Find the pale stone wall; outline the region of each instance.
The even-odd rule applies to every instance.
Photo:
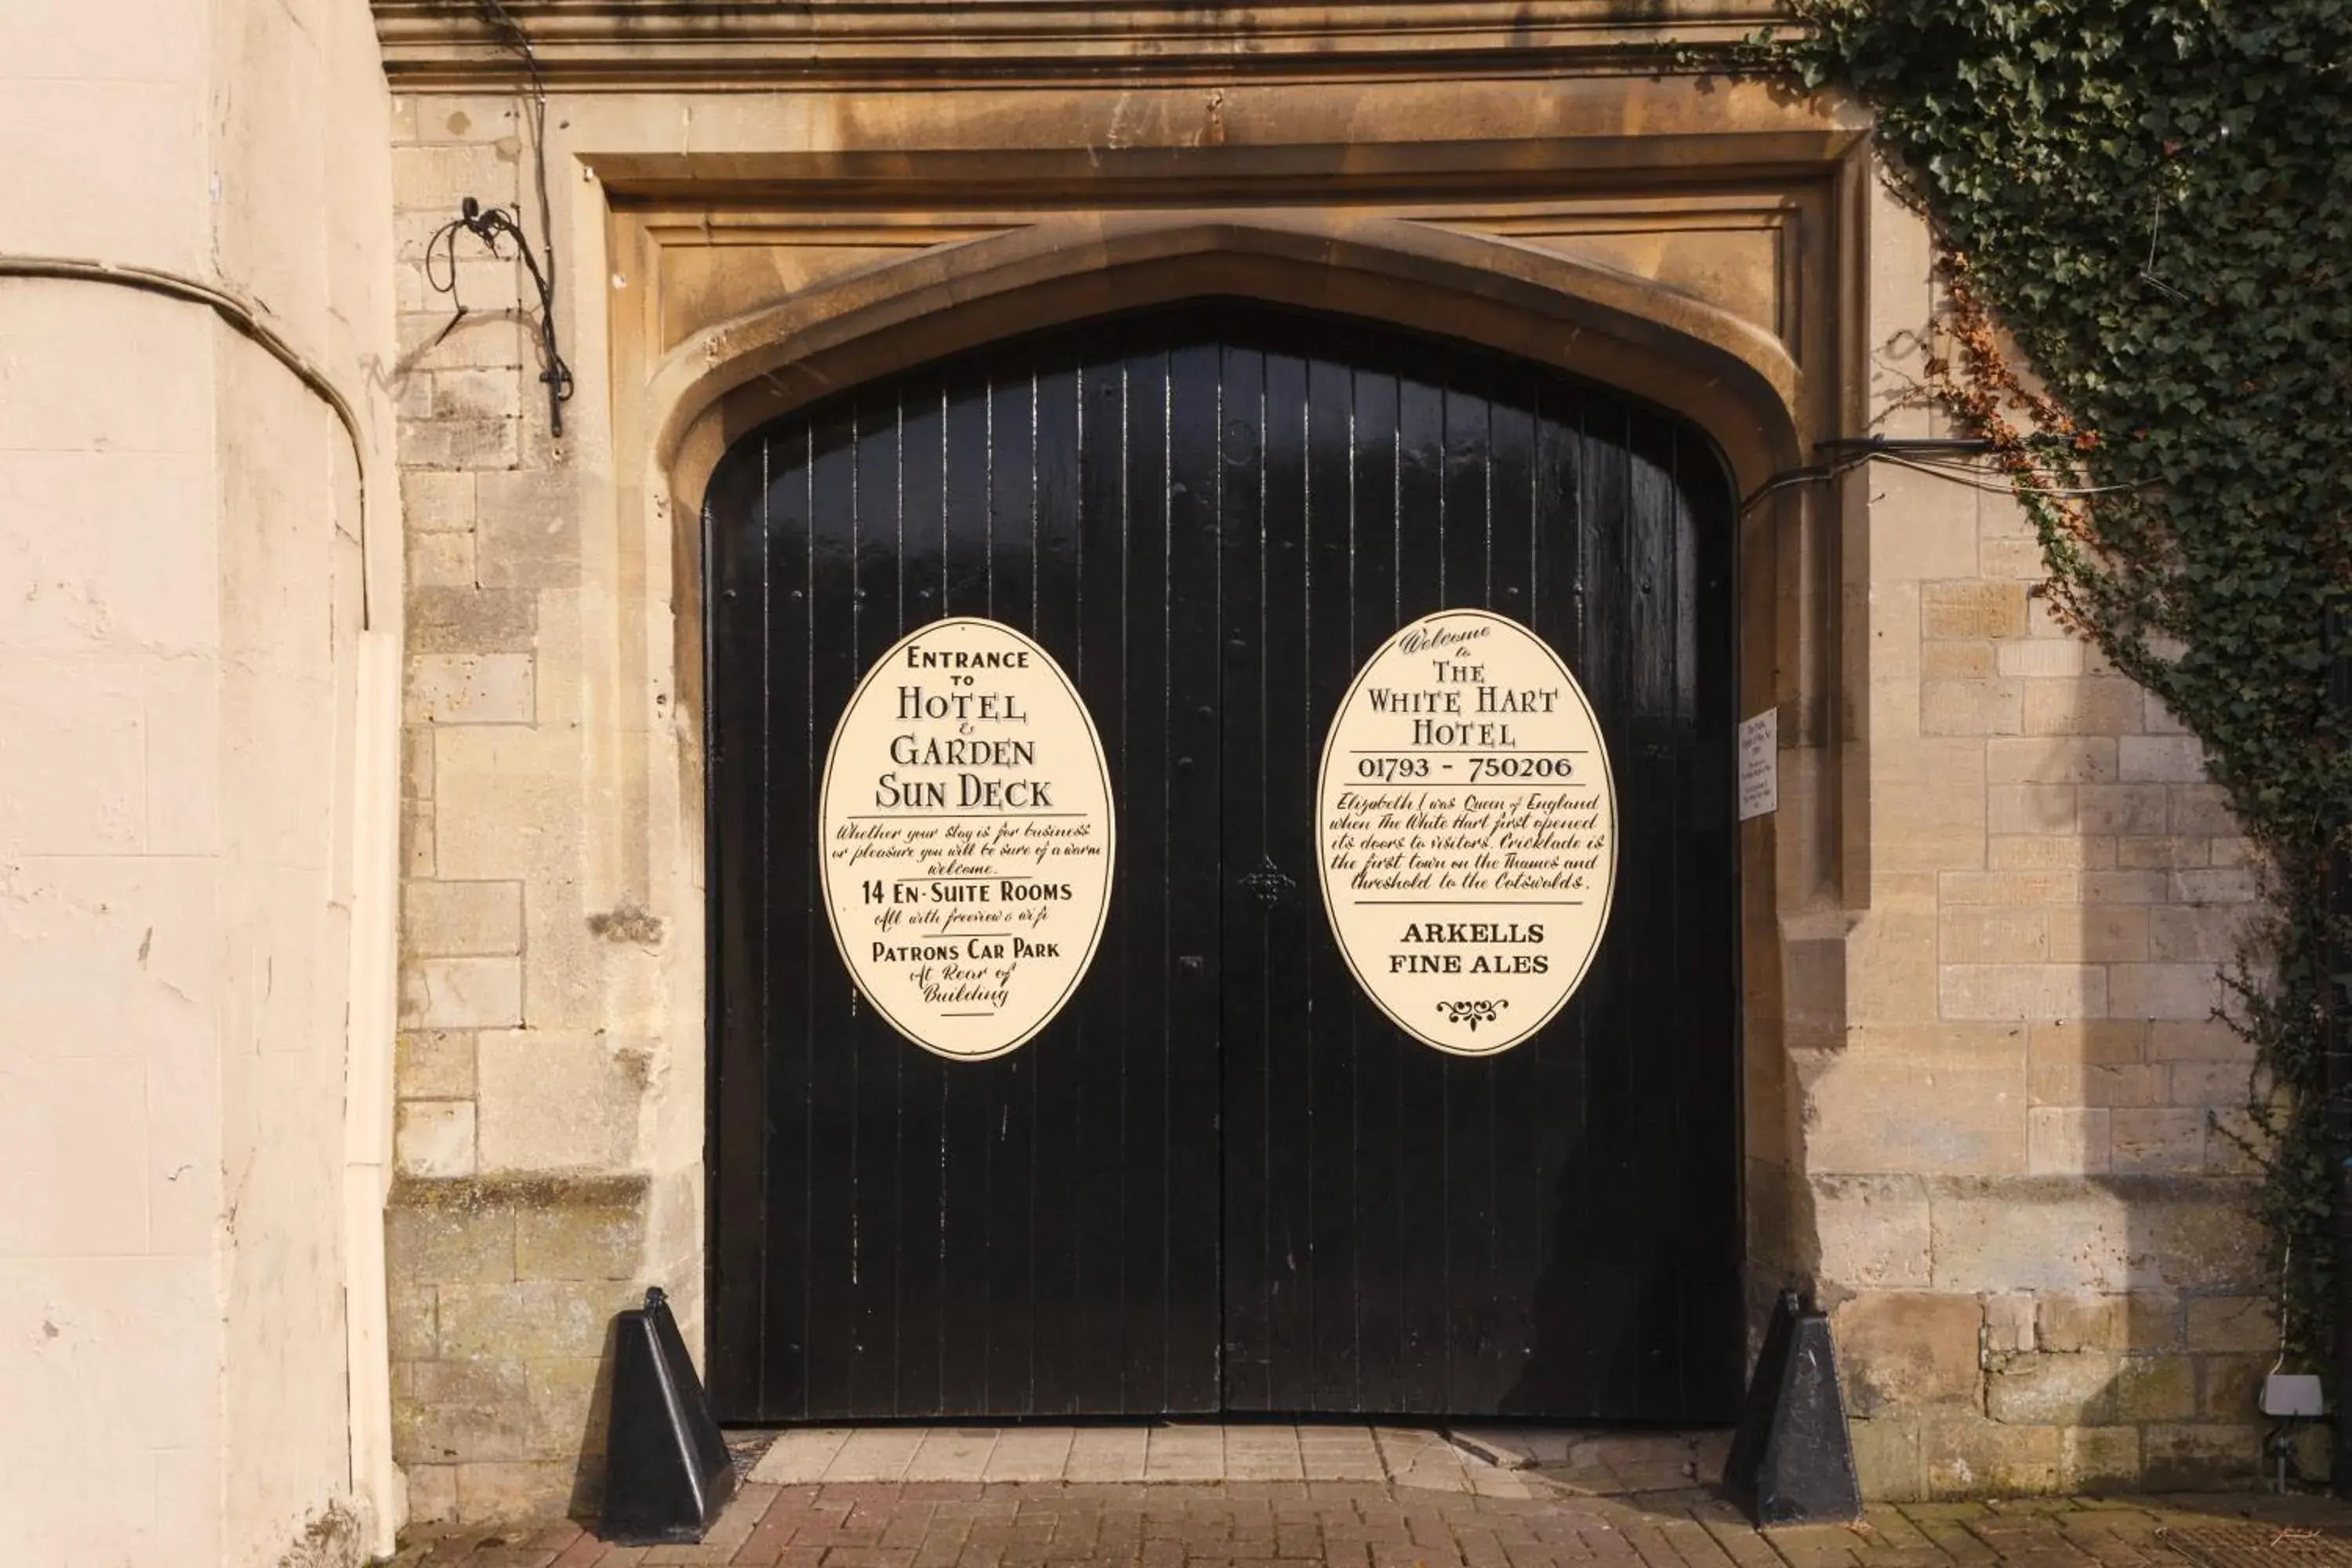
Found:
[[[444,338],[452,306],[426,286],[423,250],[467,195],[514,210],[530,178],[515,100],[456,98],[398,100],[394,175],[402,363],[396,381],[409,550],[403,854],[404,875],[395,1194],[390,1231],[397,1453],[417,1517],[496,1518],[583,1504],[593,1497],[604,1433],[597,1384],[610,1317],[656,1278],[692,1308],[699,1264],[657,1271],[648,1264],[649,1154],[639,1130],[660,1026],[672,1030],[671,1072],[699,1053],[697,1020],[636,1002],[664,936],[660,923],[588,897],[618,827],[604,776],[615,723],[592,724],[587,695],[597,653],[583,643],[583,617],[611,607],[614,586],[583,574],[583,473],[600,468],[590,431],[604,378],[570,331],[563,345],[583,374],[566,442],[552,440],[533,340],[518,311],[529,281],[515,260],[493,260],[471,236],[457,237],[457,278],[469,319]],[[596,296],[601,283],[565,243],[562,285]]]
[[[358,667],[367,569],[397,605],[397,495],[375,485],[374,537],[362,542],[362,458],[327,402],[205,304],[99,281],[0,278],[0,1507],[13,1563],[185,1565],[358,1562],[389,1521],[354,1482],[346,1344],[345,1066],[362,886]],[[357,408],[367,468],[390,477],[390,405],[375,386],[391,354],[386,93],[369,18],[348,0],[206,5],[177,0],[24,0],[0,8],[0,258],[56,257],[164,270],[243,300]]]
[[[1864,867],[1843,978],[1843,1037],[1832,1048],[1791,1051],[1821,1291],[1833,1310],[1865,1485],[1890,1498],[2245,1479],[2257,1465],[2256,1390],[2276,1351],[2259,1231],[2245,1210],[2250,1051],[2214,1016],[2220,966],[2255,906],[2255,873],[2192,738],[2048,612],[2038,542],[2011,499],[1881,463],[1853,475],[1847,489],[1847,634],[1867,674],[1850,708],[1862,787],[1851,832]],[[1906,437],[1951,433],[1912,395],[1934,306],[1927,239],[1918,220],[1881,194],[1874,199],[1868,341],[1874,429]]]

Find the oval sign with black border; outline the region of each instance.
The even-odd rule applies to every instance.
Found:
[[[908,1039],[945,1058],[977,1061],[1010,1053],[1045,1028],[1074,995],[1095,953],[1107,916],[1115,856],[1114,814],[1105,752],[1078,692],[1046,650],[1014,628],[988,619],[961,616],[931,623],[903,638],[875,661],[844,710],[827,755],[818,809],[822,888],[840,954],[863,995]]]
[[[1399,1027],[1436,1049],[1465,1056],[1496,1055],[1527,1040],[1555,1017],[1586,976],[1607,926],[1616,870],[1616,801],[1607,756],[1591,704],[1558,653],[1525,626],[1486,610],[1446,610],[1403,626],[1366,662],[1345,696],[1326,739],[1318,790],[1318,851],[1325,903],[1336,941],[1362,989]]]

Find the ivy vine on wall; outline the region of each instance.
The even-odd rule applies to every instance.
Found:
[[[2352,605],[2352,0],[1793,0],[1794,28],[1748,51],[1744,65],[1856,93],[1874,109],[1881,148],[1938,234],[1950,306],[1928,374],[1933,391],[1986,437],[2042,536],[2053,606],[2157,697],[2205,746],[2209,767],[2257,852],[2273,913],[2241,947],[2224,1013],[2256,1047],[2251,1145],[2267,1176],[2261,1187],[2292,1339],[2307,1356],[2325,1354],[2332,1325],[2331,1193],[2323,1125],[2324,852],[2352,812],[2352,733],[2326,703],[2324,625],[2329,607]],[[2010,370],[2019,353],[2034,374],[2028,386]]]

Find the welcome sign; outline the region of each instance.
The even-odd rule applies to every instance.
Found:
[[[1495,1055],[1527,1039],[1555,1016],[1585,976],[1608,921],[1616,867],[1616,803],[1608,760],[1591,704],[1559,655],[1526,626],[1486,610],[1452,610],[1426,616],[1399,630],[1360,670],[1327,736],[1318,791],[1318,852],[1326,907],[1336,940],[1361,987],[1399,1027],[1444,1052]]]

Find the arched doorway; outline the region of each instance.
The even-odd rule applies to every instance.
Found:
[[[1216,300],[1107,320],[989,348],[809,406],[738,441],[712,476],[705,512],[712,1070],[710,1383],[723,1416],[742,1420],[1255,1411],[1708,1419],[1729,1414],[1740,1374],[1732,493],[1704,437],[1665,413],[1541,367],[1365,323]],[[1489,1058],[1445,1056],[1404,1036],[1358,989],[1329,935],[1314,875],[1316,763],[1336,707],[1361,662],[1404,623],[1452,606],[1486,606],[1528,626],[1564,658],[1597,709],[1622,804],[1617,904],[1593,971],[1560,1016],[1525,1046]],[[860,1000],[830,936],[817,889],[815,805],[827,742],[860,676],[902,634],[948,615],[989,616],[1033,636],[1070,674],[1105,743],[1118,822],[1118,860],[1103,943],[1073,1002],[1021,1049],[985,1062],[950,1062],[911,1046]]]

